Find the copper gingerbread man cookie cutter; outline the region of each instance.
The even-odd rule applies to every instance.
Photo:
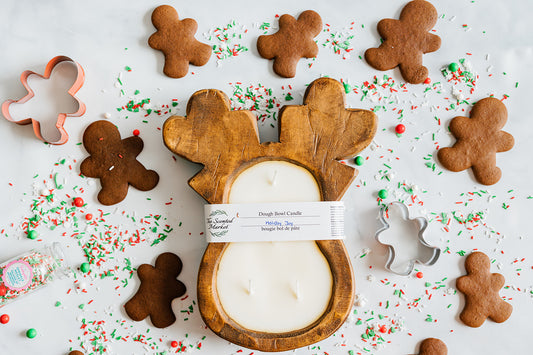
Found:
[[[20,80],[27,92],[25,96],[18,100],[7,100],[2,104],[1,109],[2,113],[7,120],[22,125],[32,124],[34,132],[37,138],[49,144],[60,145],[68,142],[68,134],[64,128],[64,124],[66,117],[78,117],[83,115],[86,110],[85,104],[75,96],[84,83],[85,77],[84,71],[80,64],[76,62],[72,59],[66,56],[55,56],[47,64],[43,75],[29,70],[24,71],[21,75]],[[59,113],[55,125],[60,134],[59,140],[51,141],[47,141],[42,135],[40,122],[32,117],[29,117],[18,120],[12,117],[10,113],[10,106],[13,104],[23,104],[32,99],[35,95],[28,83],[28,77],[35,75],[46,80],[50,79],[52,73],[55,67],[63,62],[70,62],[75,66],[77,73],[74,82],[67,92],[78,103],[78,108],[75,112],[69,113]]]

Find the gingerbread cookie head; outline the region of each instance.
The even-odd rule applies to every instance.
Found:
[[[496,166],[496,153],[510,150],[514,144],[514,137],[501,129],[507,121],[507,111],[505,106],[500,100],[490,97],[481,100],[475,104],[469,118],[460,116],[453,118],[449,127],[452,134],[457,140],[453,146],[440,149],[438,153],[438,159],[445,168],[455,172],[463,171],[471,167],[477,181],[485,185],[492,185],[499,181],[502,175],[501,169]]]
[[[84,146],[90,156],[81,163],[80,169],[82,174],[88,177],[100,178],[102,188],[98,195],[98,200],[105,205],[111,205],[121,202],[126,196],[130,185],[142,191],[152,190],[157,184],[159,180],[158,174],[152,170],[148,170],[136,159],[142,150],[144,145],[142,139],[136,135],[122,140],[120,134],[115,125],[107,121],[102,120],[91,123],[84,132],[83,141]]]
[[[335,201],[340,199],[357,173],[355,169],[338,161],[354,156],[372,142],[377,126],[376,115],[370,111],[346,108],[343,84],[331,78],[321,78],[312,82],[306,90],[302,104],[282,107],[279,117],[279,142],[260,143],[256,119],[250,111],[232,110],[227,96],[217,90],[203,90],[196,93],[189,100],[186,117],[170,117],[163,127],[164,142],[171,151],[189,160],[203,165],[203,169],[189,181],[190,186],[211,204],[230,203],[234,204],[297,201]],[[209,243],[203,257],[198,276],[198,298],[200,312],[207,326],[222,338],[242,346],[263,351],[285,351],[315,343],[329,336],[341,326],[352,309],[354,296],[354,281],[349,257],[341,240],[307,240],[275,243],[240,242],[236,243]],[[300,291],[305,299],[313,299],[313,307],[302,309],[299,299]],[[253,304],[256,299],[262,300],[260,308]],[[284,265],[281,269],[265,265]]]
[[[438,16],[436,9],[428,2],[424,0],[413,0],[403,8],[399,20],[389,19],[383,19],[378,24],[378,31],[383,40],[382,44],[377,48],[370,48],[365,53],[365,60],[375,69],[384,71],[399,67],[402,76],[408,83],[417,84],[424,82],[428,75],[428,69],[422,65],[423,54],[433,52],[439,49],[441,44],[441,38],[429,32],[436,23]]]
[[[312,10],[308,10],[301,13],[297,20],[290,15],[286,14],[282,15],[279,20],[279,29],[277,33],[270,35],[263,35],[258,38],[257,47],[259,54],[266,59],[274,59],[273,69],[276,74],[286,78],[293,78],[296,74],[296,69],[298,61],[302,58],[310,58],[315,57],[318,53],[318,46],[313,40],[320,32],[322,28],[322,21],[319,14]]]
[[[167,5],[163,5],[156,8],[152,14],[152,22],[158,31],[150,37],[148,42],[151,47],[164,53],[165,57],[164,74],[172,78],[179,78],[183,77],[188,73],[189,63],[198,66],[202,66],[207,63],[211,55],[211,46],[197,41],[194,37],[198,26],[195,20],[188,18],[179,21],[178,12],[171,6]]]
[[[140,321],[149,316],[154,326],[160,328],[165,328],[171,325],[175,322],[176,318],[172,310],[171,304],[174,299],[183,296],[186,292],[186,288],[184,284],[177,279],[182,269],[182,263],[180,258],[176,255],[172,253],[164,253],[158,256],[154,267],[148,264],[143,264],[138,268],[137,273],[141,283],[137,292],[133,298],[126,303],[125,309],[129,317],[136,321]]]
[[[447,355],[448,353],[447,347],[445,343],[439,339],[435,338],[428,338],[424,340],[423,340],[421,344],[420,345],[419,354],[417,355]]]
[[[501,274],[494,273],[490,273],[490,260],[488,256],[480,252],[474,252],[468,256],[465,262],[465,268],[468,274],[459,278],[456,282],[457,289],[465,295],[465,305],[463,310],[460,315],[460,319],[467,325],[471,327],[480,327],[488,317],[498,323],[503,322],[509,318],[512,312],[512,306],[500,298],[499,291],[504,285],[505,279]]]

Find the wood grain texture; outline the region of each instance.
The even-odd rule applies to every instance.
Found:
[[[171,151],[188,160],[202,164],[204,168],[188,181],[191,187],[212,204],[227,203],[231,185],[240,172],[259,162],[267,160],[283,160],[306,168],[315,178],[320,188],[322,200],[328,201],[340,200],[357,173],[354,168],[341,164],[338,160],[353,157],[371,142],[377,128],[377,116],[370,111],[345,108],[345,98],[342,84],[331,78],[320,78],[310,84],[304,96],[303,105],[283,106],[279,116],[280,141],[260,144],[255,116],[250,111],[231,111],[229,98],[219,90],[201,90],[192,95],[187,106],[187,118],[174,116],[166,121],[163,128],[163,137],[165,144]],[[352,268],[344,244],[341,240],[317,241],[318,246],[330,265],[333,279],[332,297],[325,313],[314,323],[300,330],[282,333],[270,333],[253,331],[242,327],[231,319],[223,310],[216,291],[216,272],[227,243],[212,243],[208,245],[201,263],[198,278],[198,300],[202,318],[211,330],[226,340],[242,346],[263,351],[285,351],[309,345],[329,337],[342,325],[352,308],[355,288]]]

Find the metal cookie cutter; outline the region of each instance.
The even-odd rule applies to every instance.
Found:
[[[72,59],[66,56],[56,56],[48,62],[43,75],[27,70],[22,73],[20,79],[23,85],[27,89],[27,94],[22,98],[18,100],[7,100],[2,104],[1,109],[2,113],[7,120],[22,125],[32,124],[35,135],[44,142],[56,145],[65,144],[68,140],[68,135],[64,128],[64,124],[66,117],[78,117],[83,115],[86,110],[85,104],[78,99],[75,95],[83,85],[85,77],[84,71],[80,64],[76,62]],[[60,133],[60,137],[57,141],[49,142],[44,139],[41,133],[40,122],[32,118],[25,118],[21,120],[16,120],[10,115],[9,108],[11,104],[22,104],[28,101],[34,97],[34,92],[30,87],[27,80],[30,75],[36,75],[44,79],[49,79],[54,68],[60,63],[66,61],[71,62],[76,66],[77,72],[77,76],[73,84],[68,91],[68,94],[74,98],[78,104],[78,110],[72,113],[59,113],[56,122],[56,127]]]
[[[390,226],[387,222],[385,216],[388,209],[388,205],[382,206],[379,216],[379,220],[382,226],[376,231],[375,236],[376,240],[381,244],[387,246],[389,250],[388,257],[385,267],[387,270],[400,275],[406,276],[410,274],[414,268],[415,262],[429,266],[435,264],[441,253],[440,248],[429,245],[424,238],[424,233],[428,225],[428,221],[424,217],[410,218],[408,209],[403,203],[395,201],[390,204],[398,207],[401,212],[403,221],[409,221],[416,222],[419,228],[418,235],[418,241],[424,246],[432,250],[431,255],[425,260],[420,260],[417,258],[409,260],[408,265],[405,272],[399,272],[391,268],[396,256],[395,248],[391,245],[381,242],[380,237],[381,233],[390,228]]]

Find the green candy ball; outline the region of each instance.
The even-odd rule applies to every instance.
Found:
[[[378,192],[378,197],[381,199],[386,199],[388,196],[388,191],[384,189],[383,189]]]
[[[38,237],[38,233],[34,230],[30,230],[32,231],[29,231],[27,236],[28,238],[33,240],[37,238]]]
[[[357,156],[356,158],[355,156],[354,163],[358,166],[359,166],[363,165],[364,161],[364,158],[361,156]]]
[[[449,64],[448,68],[451,72],[455,72],[459,69],[459,65],[457,63],[453,62]]]
[[[37,336],[37,332],[36,329],[32,328],[31,328],[27,330],[26,334],[27,338],[33,339],[34,338]]]
[[[84,273],[86,273],[90,271],[90,267],[89,263],[82,263],[80,266],[80,270]]]

